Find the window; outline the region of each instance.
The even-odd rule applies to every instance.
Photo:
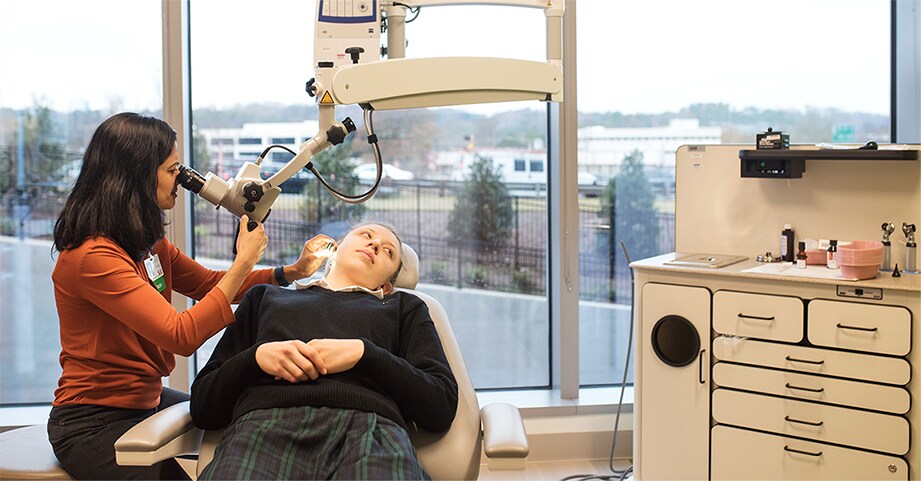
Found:
[[[517,172],[525,172],[526,170],[526,163],[524,159],[515,159],[514,162],[514,170]]]
[[[530,172],[535,172],[539,173],[544,171],[544,160],[531,160],[530,163]]]
[[[260,138],[241,138],[237,141],[239,145],[259,145],[263,144],[263,140]]]
[[[374,112],[374,123],[387,167],[384,183],[372,201],[354,207],[335,200],[314,181],[290,191],[286,182],[266,225],[270,241],[263,261],[270,265],[290,262],[299,252],[303,241],[319,232],[339,238],[351,222],[376,221],[392,224],[422,259],[419,289],[437,297],[447,310],[477,388],[549,387],[549,317],[547,305],[547,189],[512,192],[502,178],[509,180],[512,158],[538,144],[537,155],[545,157],[547,115],[544,103],[527,104],[499,104],[465,108],[442,108]],[[197,130],[237,128],[242,118],[247,128],[276,143],[293,143],[290,126],[317,117],[317,109],[297,86],[303,84],[302,72],[312,72],[310,46],[303,39],[312,37],[313,2],[278,1],[257,5],[190,2],[193,118]],[[543,59],[544,16],[540,10],[503,7],[424,7],[418,21],[407,25],[408,57],[443,56],[458,54]],[[361,111],[354,107],[339,107],[336,118],[351,117],[359,128],[345,143],[320,154],[314,162],[324,176],[335,176],[337,185],[352,185],[363,192],[367,187],[352,169],[375,161],[364,139]],[[233,230],[229,216],[196,198],[194,209],[194,253],[199,260],[218,266],[229,261]],[[291,74],[244,78],[216,75],[224,64],[238,62],[241,50],[259,52],[260,63],[289,65]],[[457,21],[457,15],[476,20],[480,27],[509,35],[509,42],[478,41],[477,50],[444,39],[470,35]],[[466,208],[485,203],[498,207],[486,223],[475,223]],[[236,33],[261,20],[277,26],[259,36],[242,39]],[[218,153],[207,146],[194,146],[196,165],[213,165]],[[255,106],[272,104],[273,115],[252,119]],[[272,152],[271,165],[288,159],[288,153]],[[308,138],[316,132],[316,126],[299,130],[297,137]],[[490,115],[503,112],[515,114],[497,123]],[[239,145],[261,144],[261,139],[240,138]],[[200,350],[199,367],[207,360],[209,349]],[[485,194],[495,188],[499,196]],[[542,168],[545,160],[534,161]]]
[[[50,404],[61,372],[58,319],[50,276],[57,256],[51,256],[53,226],[82,163],[82,153],[96,127],[113,113],[132,111],[160,117],[162,106],[162,54],[160,0],[141,0],[136,2],[43,0],[30,2],[0,2],[0,46],[0,86],[0,291],[0,405]]]
[[[790,134],[791,143],[889,141],[890,132],[890,1],[883,0],[826,2],[817,0],[785,0],[764,4],[726,0],[683,1],[655,0],[644,2],[578,2],[577,19],[579,128],[578,135],[579,169],[605,180],[605,186],[594,195],[583,189],[580,198],[580,382],[585,385],[621,383],[628,337],[631,296],[630,275],[618,242],[624,241],[633,260],[674,251],[674,153],[681,144],[754,143],[755,135],[769,127]],[[862,59],[851,75],[841,75],[836,67],[855,65]],[[597,42],[591,34],[600,30],[610,33],[605,42]]]

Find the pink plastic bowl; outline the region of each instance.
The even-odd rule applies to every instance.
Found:
[[[844,277],[850,279],[856,279],[860,280],[867,279],[871,279],[876,277],[879,271],[879,264],[858,266],[844,265],[839,264],[840,274]]]
[[[883,246],[881,242],[873,241],[856,241],[847,245],[838,246],[836,260],[840,266],[864,266],[879,265],[883,260]]]

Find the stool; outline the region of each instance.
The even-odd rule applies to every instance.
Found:
[[[0,480],[68,480],[72,479],[68,474],[59,464],[53,452],[52,447],[48,439],[46,424],[41,424],[11,430],[0,433]]]

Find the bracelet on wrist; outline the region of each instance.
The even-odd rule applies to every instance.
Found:
[[[284,272],[284,266],[278,266],[274,268],[274,275],[275,279],[279,286],[285,287],[291,284],[285,277]]]

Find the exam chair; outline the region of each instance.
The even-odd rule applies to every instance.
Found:
[[[418,257],[413,249],[403,244],[403,268],[396,282],[397,288],[412,293],[426,302],[458,385],[458,404],[456,417],[446,433],[436,434],[410,428],[410,436],[421,464],[434,480],[473,480],[478,478],[483,452],[490,470],[524,470],[529,449],[524,427],[517,408],[507,403],[492,403],[480,409],[474,389],[446,314],[439,302],[426,294],[413,290],[418,280]],[[172,457],[193,453],[199,453],[195,472],[199,475],[211,460],[220,437],[220,431],[203,431],[195,427],[191,419],[188,401],[170,407],[145,420],[124,434],[115,444],[117,462],[122,465],[150,465]]]

